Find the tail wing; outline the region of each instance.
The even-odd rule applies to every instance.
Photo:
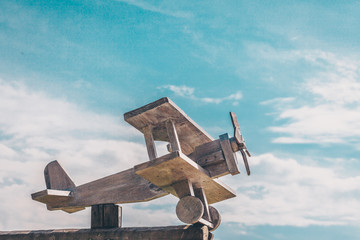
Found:
[[[32,195],[32,199],[43,203],[47,204],[47,208],[50,210],[56,210],[59,208],[53,207],[59,204],[58,203],[70,200],[72,197],[72,192],[76,187],[74,183],[68,175],[56,160],[49,163],[45,168],[44,173],[46,185],[47,189],[40,192],[34,193]],[[64,211],[70,213],[85,209],[82,207],[70,207],[68,208],[60,208]]]
[[[56,160],[51,162],[45,167],[44,173],[46,185],[47,189],[66,190],[71,190],[75,188],[75,184],[74,183],[67,174],[57,161]]]

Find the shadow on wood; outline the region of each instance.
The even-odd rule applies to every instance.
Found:
[[[56,240],[69,240],[73,239],[82,240],[105,240],[109,239],[116,240],[126,240],[130,239],[135,240],[173,240],[177,239],[186,240],[208,240],[213,239],[213,234],[209,232],[206,226],[193,225],[191,226],[178,226],[156,227],[123,228],[99,229],[74,229],[52,230],[24,231],[0,231],[0,240],[49,240],[47,239]]]
[[[118,206],[114,204],[101,204],[97,205],[93,205],[91,208],[91,227],[92,229],[101,228],[117,228],[121,227],[122,215],[122,207]]]

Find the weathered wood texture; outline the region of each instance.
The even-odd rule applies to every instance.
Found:
[[[156,148],[153,137],[152,131],[153,127],[150,125],[143,129],[143,132],[147,149],[148,155],[150,160],[157,158],[157,153]]]
[[[220,135],[220,144],[223,151],[229,172],[233,175],[239,174],[240,172],[237,165],[237,161],[235,153],[232,150],[232,149],[227,132],[226,134]]]
[[[44,170],[44,175],[47,189],[67,190],[71,190],[75,188],[75,184],[74,183],[60,165],[56,160],[54,161],[53,161],[48,164],[47,165]]]
[[[172,188],[175,190],[176,194],[179,198],[182,198],[186,196],[194,196],[194,190],[192,184],[189,180],[185,179],[187,180],[185,180],[172,184]]]
[[[209,211],[209,206],[208,204],[206,195],[203,189],[201,188],[196,188],[198,189],[194,189],[195,197],[199,198],[203,204],[204,208],[204,213],[202,217],[203,218],[206,220],[211,222],[211,217]]]
[[[148,201],[171,193],[179,197],[175,188],[175,183],[186,180],[190,181],[194,188],[203,188],[210,204],[224,200],[235,196],[234,191],[216,179],[214,179],[231,173],[232,175],[239,173],[234,152],[237,146],[233,139],[229,139],[227,134],[222,135],[219,140],[214,140],[194,122],[168,98],[163,98],[140,108],[124,114],[124,119],[144,133],[150,161],[138,165],[133,168],[75,187],[75,185],[66,173],[56,161],[50,163],[45,169],[45,181],[48,189],[32,194],[33,199],[47,204],[48,210],[63,210],[70,213],[78,211],[92,205],[112,203],[119,204]],[[173,152],[161,157],[157,157],[154,140],[169,141]],[[185,195],[180,190],[179,195]],[[53,192],[54,189],[61,192]]]
[[[213,239],[213,234],[209,232],[207,227],[195,225],[196,226],[179,226],[157,227],[127,228],[97,229],[76,229],[54,230],[24,231],[7,231],[9,232],[0,231],[0,240],[53,240],[110,240],[154,240],[208,240]]]
[[[176,207],[176,213],[178,217],[182,222],[190,224],[194,224],[200,220],[204,213],[204,206],[199,198],[192,196],[186,196],[182,198],[181,198]]]
[[[181,148],[177,132],[174,121],[170,119],[166,121],[166,125],[167,133],[168,135],[171,148],[171,152],[176,151],[181,151]]]
[[[213,225],[213,227],[208,230],[213,231],[215,230],[220,226],[221,222],[221,216],[217,210],[213,206],[209,206],[209,210],[211,217],[211,221]]]
[[[121,207],[114,204],[98,204],[100,205],[95,205],[91,206],[91,227],[92,229],[99,228],[117,228],[121,227],[122,215],[122,209]]]
[[[233,138],[229,139],[227,134],[220,135],[220,139],[209,142],[196,147],[194,152],[187,156],[196,162],[206,170],[212,178],[217,178],[225,175],[230,174],[234,175],[240,173],[238,170],[236,156],[234,152],[238,151],[238,149],[234,149],[231,142]]]
[[[156,185],[176,196],[177,196],[176,192],[172,185],[183,180],[187,180],[191,182],[194,188],[203,188],[207,197],[209,205],[210,204],[225,200],[236,196],[235,192],[228,186],[216,179],[212,179],[209,175],[208,172],[199,165],[180,152],[173,152],[151,161],[140,164],[134,167],[136,173]]]
[[[147,201],[167,195],[167,193],[135,173],[133,167],[131,169],[121,172],[78,186],[73,190],[72,195],[77,197],[46,198],[47,190],[46,190],[32,194],[33,199],[47,204],[48,210],[56,210],[60,209],[68,212],[81,207],[86,207],[98,204],[115,203],[115,204]]]
[[[181,151],[187,155],[193,152],[197,146],[204,144],[213,140],[214,139],[200,127],[189,117],[174,103],[170,99],[166,97],[124,114],[124,120],[142,132],[145,127],[149,125],[154,126],[153,133],[154,140],[170,142],[169,139],[166,127],[166,121],[170,119],[173,120],[176,128],[178,137],[181,144]]]

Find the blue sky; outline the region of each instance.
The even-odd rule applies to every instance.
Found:
[[[223,216],[223,223],[215,233],[216,239],[357,239],[359,235],[360,160],[358,155],[360,148],[360,35],[360,4],[356,1],[132,1],[100,0],[94,1],[14,1],[2,0],[0,4],[0,189],[0,230],[89,227],[89,210],[69,215],[62,212],[50,212],[42,205],[30,199],[30,193],[44,189],[43,169],[50,160],[58,159],[77,185],[125,169],[147,160],[143,137],[123,121],[122,114],[164,96],[169,97],[214,138],[226,132],[233,133],[228,111],[236,112],[249,149],[254,156],[249,159],[253,174],[249,177],[243,174],[222,179],[237,191],[238,197],[215,205]],[[175,215],[176,198],[170,196],[147,203],[124,205],[124,226],[141,226],[150,225],[180,224]]]

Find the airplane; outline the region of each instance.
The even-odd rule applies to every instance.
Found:
[[[230,138],[227,133],[221,135],[215,140],[200,127],[175,104],[169,98],[165,97],[124,114],[124,120],[144,134],[149,161],[137,165],[132,168],[114,174],[82,185],[76,186],[68,175],[56,160],[49,163],[45,168],[44,173],[46,185],[46,189],[32,194],[32,199],[46,204],[48,210],[62,210],[69,213],[77,212],[93,205],[113,203],[120,204],[149,201],[170,194],[180,198],[176,208],[177,217],[183,222],[189,224],[199,223],[208,226],[210,230],[214,230],[220,225],[221,219],[219,212],[210,205],[236,196],[235,191],[220,181],[218,178],[228,174],[235,175],[240,173],[237,163],[236,154],[240,150],[248,176],[250,172],[247,156],[251,156],[246,147],[244,139],[241,134],[239,125],[236,115],[230,111],[230,115],[234,129],[234,137]],[[167,148],[169,153],[158,157],[154,141],[163,141],[168,142]]]

